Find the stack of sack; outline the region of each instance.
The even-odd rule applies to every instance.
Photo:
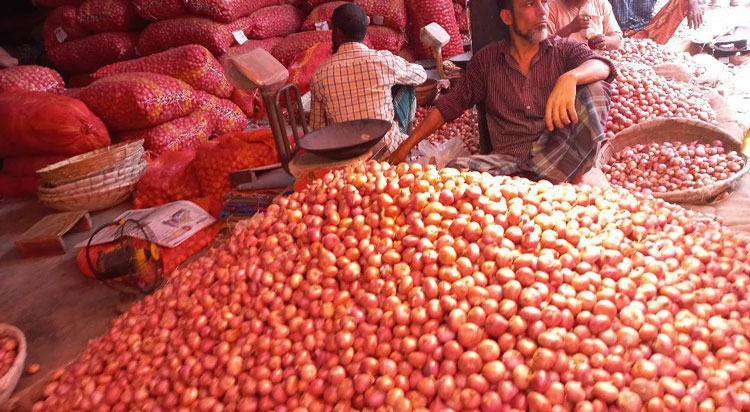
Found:
[[[35,0],[37,6],[57,6],[48,16],[43,26],[43,39],[49,60],[55,68],[73,74],[88,74],[105,65],[136,57],[136,44],[139,32],[146,23],[137,13],[132,0]]]
[[[190,45],[172,49],[149,56],[103,67],[93,74],[94,82],[87,87],[69,90],[68,95],[81,99],[104,121],[111,133],[114,142],[144,139],[144,147],[155,156],[164,152],[194,148],[214,135],[243,130],[247,124],[247,118],[240,108],[228,99],[232,94],[233,88],[228,82],[218,61],[206,48],[198,45]]]
[[[129,140],[144,139],[146,149],[157,155],[167,150],[178,150],[194,147],[211,137],[234,131],[243,130],[247,124],[247,117],[240,108],[229,99],[233,94],[234,89],[225,77],[223,69],[219,62],[205,47],[198,45],[187,45],[133,60],[106,66],[96,71],[92,76],[96,80],[104,80],[112,76],[124,74],[137,74],[146,72],[170,77],[183,82],[191,91],[193,108],[190,112],[180,117],[145,128],[123,130],[113,136],[113,140],[119,142]]]
[[[40,182],[36,170],[78,154],[108,146],[111,140],[103,122],[79,100],[59,94],[65,86],[60,75],[52,69],[38,66],[18,66],[0,70],[0,152],[3,165],[0,174],[0,197],[35,196]]]

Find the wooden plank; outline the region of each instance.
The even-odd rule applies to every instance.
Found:
[[[91,230],[92,224],[90,216],[87,211],[76,211],[74,212],[67,212],[49,215],[44,217],[30,228],[17,239],[15,243],[22,256],[26,257],[35,256],[40,256],[65,253],[66,248],[65,243],[62,237],[70,231],[79,232]]]

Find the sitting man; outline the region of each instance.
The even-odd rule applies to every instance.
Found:
[[[391,152],[405,139],[407,131],[416,111],[416,96],[413,87],[426,81],[426,73],[423,67],[409,63],[405,60],[387,51],[373,51],[363,44],[367,29],[367,16],[360,7],[352,3],[337,7],[332,17],[333,56],[316,70],[311,80],[311,102],[310,127],[317,129],[332,123],[365,119],[379,119],[393,122],[393,126],[385,137],[386,144]],[[408,91],[404,88],[394,87],[400,85],[412,86]],[[396,105],[398,119],[393,112]]]
[[[402,162],[411,149],[447,121],[453,121],[464,111],[479,103],[484,102],[493,153],[455,159],[447,166],[507,175],[519,174],[532,178],[546,179],[555,183],[570,181],[582,174],[590,167],[599,144],[603,140],[610,100],[609,84],[601,80],[611,81],[617,74],[611,62],[595,54],[587,45],[565,38],[547,39],[547,0],[499,0],[502,20],[509,28],[510,39],[489,44],[473,56],[464,76],[450,93],[436,102],[436,106],[391,157],[392,162]]]
[[[581,42],[588,43],[593,50],[610,50],[619,48],[622,37],[622,33],[618,25],[611,6],[608,0],[550,0],[548,26],[550,36],[567,37]]]

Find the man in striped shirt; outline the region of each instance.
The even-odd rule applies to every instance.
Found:
[[[509,28],[510,40],[494,42],[477,52],[469,63],[465,75],[450,93],[436,102],[436,106],[420,125],[392,156],[392,162],[403,161],[410,150],[447,121],[454,121],[463,111],[484,102],[492,148],[492,153],[456,159],[447,166],[490,172],[494,174],[517,174],[536,179],[545,179],[556,183],[574,180],[590,168],[599,144],[603,139],[610,99],[608,82],[615,78],[616,70],[610,61],[597,55],[585,44],[565,38],[548,39],[547,23],[548,9],[547,0],[500,0],[501,18]]]
[[[312,102],[310,118],[310,126],[315,129],[334,123],[365,119],[377,119],[391,121],[394,125],[385,137],[385,141],[390,151],[395,150],[406,137],[395,120],[393,88],[399,85],[416,86],[426,81],[426,72],[421,66],[409,63],[402,58],[387,51],[372,50],[363,44],[367,31],[367,16],[360,7],[352,3],[348,3],[337,8],[332,17],[332,25],[334,56],[318,68],[311,79],[311,92]]]

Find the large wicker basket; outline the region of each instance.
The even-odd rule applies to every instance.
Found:
[[[7,324],[0,324],[0,337],[9,336],[13,338],[18,342],[17,355],[11,367],[6,374],[0,377],[0,410],[4,409],[4,404],[9,400],[23,372],[27,354],[26,341],[24,334],[19,329]]]
[[[742,144],[723,129],[708,123],[691,119],[656,119],[639,124],[631,126],[619,133],[612,139],[603,145],[596,159],[596,166],[600,167],[606,164],[614,154],[629,146],[640,144],[671,142],[682,142],[689,143],[695,141],[702,143],[710,143],[717,140],[721,141],[728,151],[736,151],[742,155]],[[731,192],[739,181],[750,169],[750,163],[744,155],[746,162],[743,168],[728,178],[707,186],[700,188],[658,193],[652,195],[674,203],[703,204],[710,203],[720,195],[726,192]]]
[[[68,183],[105,171],[110,171],[114,168],[133,165],[138,163],[143,154],[143,140],[125,142],[79,155],[51,165],[37,171],[42,181],[47,184],[56,186]]]
[[[111,171],[101,173],[69,183],[60,186],[52,187],[42,184],[39,188],[39,196],[53,197],[68,196],[79,193],[96,190],[109,186],[113,186],[123,182],[130,181],[134,178],[139,177],[143,174],[148,164],[146,160],[141,158],[138,164],[130,166],[118,168]]]

